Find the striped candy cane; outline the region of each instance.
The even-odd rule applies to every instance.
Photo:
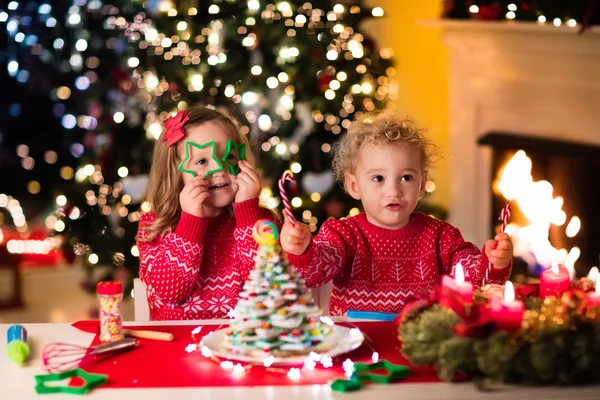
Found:
[[[292,225],[295,226],[297,222],[292,213],[291,208],[288,197],[285,190],[285,180],[289,181],[292,185],[296,184],[295,180],[291,171],[286,170],[281,177],[278,184],[281,198],[284,205],[284,213],[285,217],[289,220]]]
[[[503,208],[500,214],[499,220],[502,221],[501,227],[500,230],[501,233],[505,233],[505,231],[511,212],[511,208],[510,204],[506,204]],[[485,276],[482,283],[482,286],[489,282],[489,276],[490,272],[493,267],[491,263],[488,263],[488,267],[486,270]]]

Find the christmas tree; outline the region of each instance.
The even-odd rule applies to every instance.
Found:
[[[344,194],[330,170],[330,160],[338,140],[354,117],[364,112],[393,106],[396,93],[390,49],[378,49],[372,39],[360,31],[360,25],[365,19],[384,16],[381,8],[368,8],[360,1],[216,1],[147,2],[146,10],[137,17],[144,22],[139,26],[126,28],[130,39],[134,38],[140,50],[140,64],[134,75],[147,113],[146,130],[157,139],[160,134],[162,124],[171,112],[199,104],[225,109],[239,120],[243,132],[249,136],[265,186],[262,196],[263,204],[273,208],[278,206],[277,181],[283,172],[289,169],[298,174],[298,187],[291,189],[291,201],[297,218],[310,224],[313,231],[328,217],[343,217],[360,204]]]
[[[140,213],[151,208],[144,200],[152,145],[162,132],[164,122],[172,112],[199,104],[224,109],[238,119],[241,131],[249,136],[263,180],[262,204],[271,208],[280,207],[276,181],[286,169],[295,172],[298,185],[288,190],[296,218],[309,224],[313,232],[329,217],[339,218],[360,212],[360,203],[347,196],[334,179],[330,165],[337,141],[353,119],[362,113],[395,106],[397,94],[391,49],[378,49],[373,39],[360,30],[363,21],[385,15],[381,7],[369,8],[360,0],[275,1],[189,0],[55,2],[32,7],[29,3],[11,2],[1,18],[10,34],[8,72],[33,94],[51,99],[44,109],[54,123],[58,157],[53,175],[62,182],[45,199],[58,202],[55,213],[46,217],[46,224],[64,237],[64,250],[81,256],[86,266],[107,265],[134,278],[138,265],[135,235]],[[444,210],[423,208],[426,212],[445,218]]]
[[[2,100],[9,102],[3,149],[17,148],[17,154],[7,154],[8,173],[16,175],[18,184],[3,189],[21,199],[26,215],[38,215],[63,248],[67,260],[72,261],[76,252],[87,266],[106,265],[122,270],[125,265],[137,271],[138,260],[132,252],[133,240],[137,227],[138,210],[145,191],[137,188],[143,175],[127,176],[147,171],[152,143],[146,139],[142,123],[144,116],[136,105],[138,101],[131,77],[132,68],[135,64],[130,45],[117,24],[137,14],[142,7],[122,0],[109,5],[98,0],[88,1],[57,1],[44,3],[11,1],[0,12],[0,28],[6,29],[2,74],[7,74],[9,89]],[[20,233],[26,238],[34,226]],[[20,158],[21,169],[10,157]],[[113,271],[108,271],[109,276],[97,276],[96,280],[109,277]]]
[[[240,294],[238,302],[234,310],[234,320],[225,339],[224,346],[239,352],[253,354],[259,357],[305,354],[322,349],[324,340],[330,328],[320,322],[321,310],[313,299],[310,291],[305,285],[304,281],[296,275],[277,242],[278,234],[276,225],[270,221],[262,220],[256,223],[253,232],[255,240],[261,245],[255,258],[256,269],[252,271]]]

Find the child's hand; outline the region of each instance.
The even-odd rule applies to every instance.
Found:
[[[196,176],[186,184],[180,194],[180,203],[182,210],[189,214],[199,217],[205,217],[204,203],[209,196],[210,196],[207,187],[208,183],[203,176]]]
[[[238,186],[238,190],[235,197],[235,202],[237,203],[252,199],[258,198],[262,188],[262,183],[259,175],[247,161],[242,161],[240,160],[238,164],[240,167],[240,171],[235,179]]]
[[[505,233],[499,233],[492,239],[485,242],[485,252],[488,259],[493,266],[499,269],[505,268],[509,265],[513,255],[513,245],[509,236]]]
[[[299,222],[294,226],[286,219],[281,230],[280,239],[281,248],[288,253],[296,255],[300,255],[304,253],[310,244],[312,237],[309,227],[305,224]]]

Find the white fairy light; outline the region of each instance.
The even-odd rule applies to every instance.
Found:
[[[212,354],[211,350],[207,347],[206,346],[202,346],[201,350],[201,354],[205,357],[209,358]]]
[[[269,367],[273,364],[275,360],[274,356],[271,355],[267,357],[263,363],[263,364],[265,367]]]
[[[193,331],[192,329],[192,334],[195,334],[193,335],[200,333],[201,329],[202,331],[202,326],[200,326],[196,327]]]
[[[245,372],[245,368],[239,363],[235,365],[234,369],[233,367],[232,375],[235,377],[239,377],[242,376]]]
[[[325,316],[321,316],[320,319],[321,322],[328,325],[333,326],[334,324],[334,322],[329,317]]]
[[[361,335],[361,331],[357,328],[352,328],[351,330],[350,328],[349,334],[352,336],[359,336]]]
[[[292,368],[288,371],[287,375],[290,380],[297,381],[300,379],[301,375],[300,369],[298,368]]]
[[[227,370],[231,370],[235,367],[234,366],[233,362],[229,361],[222,361],[220,364],[222,369]]]
[[[325,368],[329,368],[333,366],[333,361],[331,357],[329,356],[323,356],[320,362],[323,366]]]
[[[318,353],[314,352],[310,352],[309,354],[309,358],[314,361],[317,362],[321,360],[321,356]]]
[[[374,352],[372,355],[372,361],[373,363],[377,363],[379,360],[379,356],[378,352]]]
[[[346,359],[343,363],[342,365],[344,370],[344,373],[347,378],[350,378],[354,372],[354,363],[352,360],[348,359]]]
[[[314,370],[316,366],[316,362],[310,359],[306,359],[304,362],[303,368],[309,370]]]
[[[197,350],[197,348],[196,344],[188,344],[185,349],[185,351],[189,353],[193,352]]]

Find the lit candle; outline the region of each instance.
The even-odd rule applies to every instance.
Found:
[[[515,299],[515,294],[512,282],[507,281],[504,288],[504,299],[493,297],[489,299],[489,309],[491,318],[499,329],[500,329],[512,332],[520,329],[522,322],[525,306],[523,302]]]
[[[446,287],[459,294],[464,303],[471,303],[473,298],[474,286],[469,282],[465,282],[464,277],[464,273],[462,265],[459,263],[457,263],[455,269],[455,277],[453,280],[450,276],[444,275],[442,279],[442,286]]]
[[[587,306],[590,307],[600,307],[600,277],[596,276],[595,285],[595,291],[593,292],[588,293],[587,298]]]
[[[559,265],[553,260],[551,268],[548,268],[542,271],[540,275],[540,297],[543,298],[550,296],[559,296],[570,287],[571,283],[570,274],[567,268],[563,265]]]

